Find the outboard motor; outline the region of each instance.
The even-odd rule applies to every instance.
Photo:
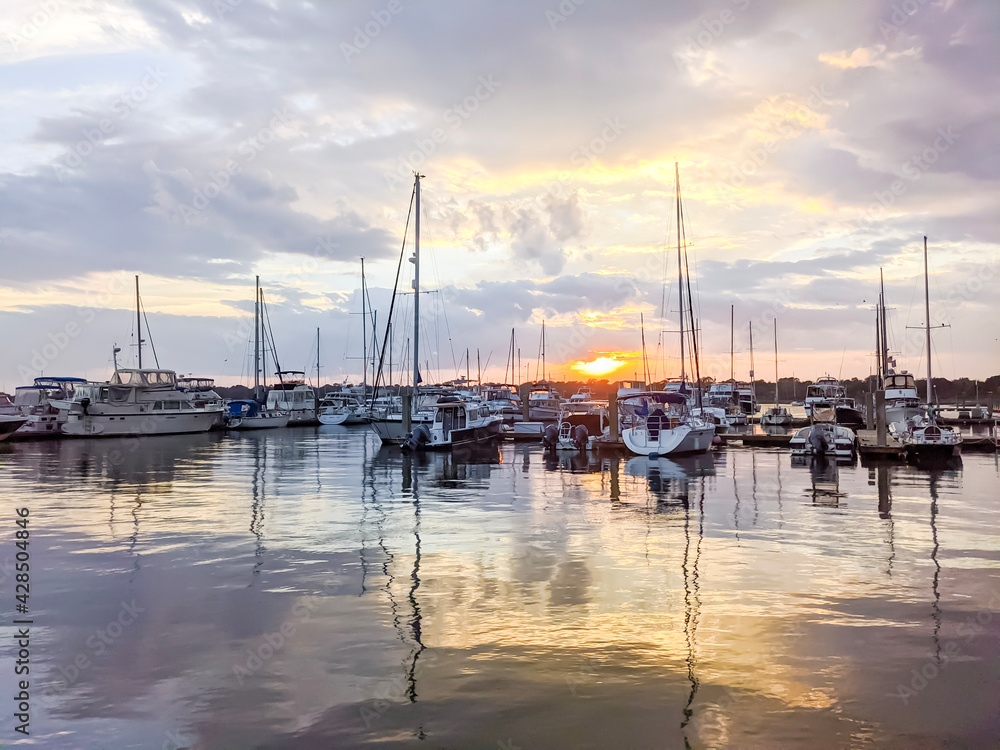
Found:
[[[82,410],[82,415],[88,415],[88,411],[91,401],[89,397],[84,397],[80,402]]]
[[[542,444],[547,451],[555,451],[558,444],[558,428],[553,424],[549,424],[544,431],[542,439]]]
[[[812,448],[814,455],[822,457],[826,455],[829,446],[827,442],[825,432],[818,428],[814,428],[810,433],[808,441]]]
[[[421,424],[409,433],[401,446],[404,451],[416,451],[420,449],[425,445],[431,441],[431,437],[429,429],[426,425]]]
[[[589,436],[589,433],[585,425],[577,425],[574,430],[573,441],[574,439],[574,444],[578,450],[582,451],[586,450]]]

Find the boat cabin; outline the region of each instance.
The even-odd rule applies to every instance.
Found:
[[[117,369],[109,382],[113,386],[121,386],[138,387],[150,389],[177,389],[177,378],[176,371],[152,369]]]

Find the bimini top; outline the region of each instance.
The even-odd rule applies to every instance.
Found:
[[[79,384],[88,382],[85,378],[71,377],[56,377],[44,376],[42,377],[36,377],[34,380],[34,386],[45,386],[49,384],[57,384],[70,383]]]
[[[626,403],[630,405],[636,406],[652,404],[683,404],[687,403],[687,398],[680,393],[674,392],[645,392],[625,395],[619,398],[619,402]]]
[[[116,385],[146,386],[156,388],[176,388],[176,371],[147,369],[118,369],[113,376],[109,384]]]

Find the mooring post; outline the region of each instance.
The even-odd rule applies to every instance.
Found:
[[[875,395],[876,429],[877,435],[877,446],[887,446],[887,429],[885,403],[885,395],[884,391],[877,391]]]
[[[609,428],[609,434],[611,442],[617,442],[619,439],[619,423],[617,397],[612,392],[608,402]]]
[[[409,434],[412,430],[412,395],[408,394],[402,394],[402,425],[404,434]]]
[[[865,411],[866,423],[866,429],[870,431],[875,429],[875,396],[873,392],[866,395],[866,407]]]
[[[530,386],[523,386],[521,389],[522,411],[523,421],[530,421]]]

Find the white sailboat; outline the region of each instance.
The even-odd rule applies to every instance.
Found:
[[[890,433],[894,435],[904,447],[909,458],[944,458],[960,455],[963,439],[961,433],[942,422],[939,416],[940,407],[935,404],[932,381],[932,365],[931,332],[929,297],[929,280],[927,239],[925,235],[923,248],[924,258],[925,292],[925,325],[921,327],[926,333],[927,367],[926,406],[924,413],[912,416],[903,421],[892,422],[889,427]]]
[[[711,448],[715,435],[715,426],[692,413],[688,398],[684,393],[671,391],[653,392],[648,391],[619,397],[619,413],[623,419],[622,440],[630,451],[638,455],[655,456],[705,452]],[[686,314],[689,318],[690,350],[694,366],[698,398],[701,399],[700,367],[689,276],[686,272],[686,243],[682,244],[683,219],[679,167],[675,162],[675,178],[680,336],[681,386],[680,391],[684,391],[685,376]]]
[[[777,317],[774,321],[775,378],[775,401],[774,406],[770,407],[761,417],[761,424],[767,426],[790,426],[792,423],[792,417],[786,408],[780,405],[779,394],[778,359],[777,328]]]
[[[262,292],[260,285],[260,276],[255,278],[254,348],[254,380],[253,399],[243,399],[231,400],[226,403],[225,425],[228,430],[245,430],[279,428],[287,426],[291,417],[290,411],[263,405],[261,395],[261,375],[266,364],[266,347],[262,345],[266,339],[263,323],[262,307],[263,303]]]

